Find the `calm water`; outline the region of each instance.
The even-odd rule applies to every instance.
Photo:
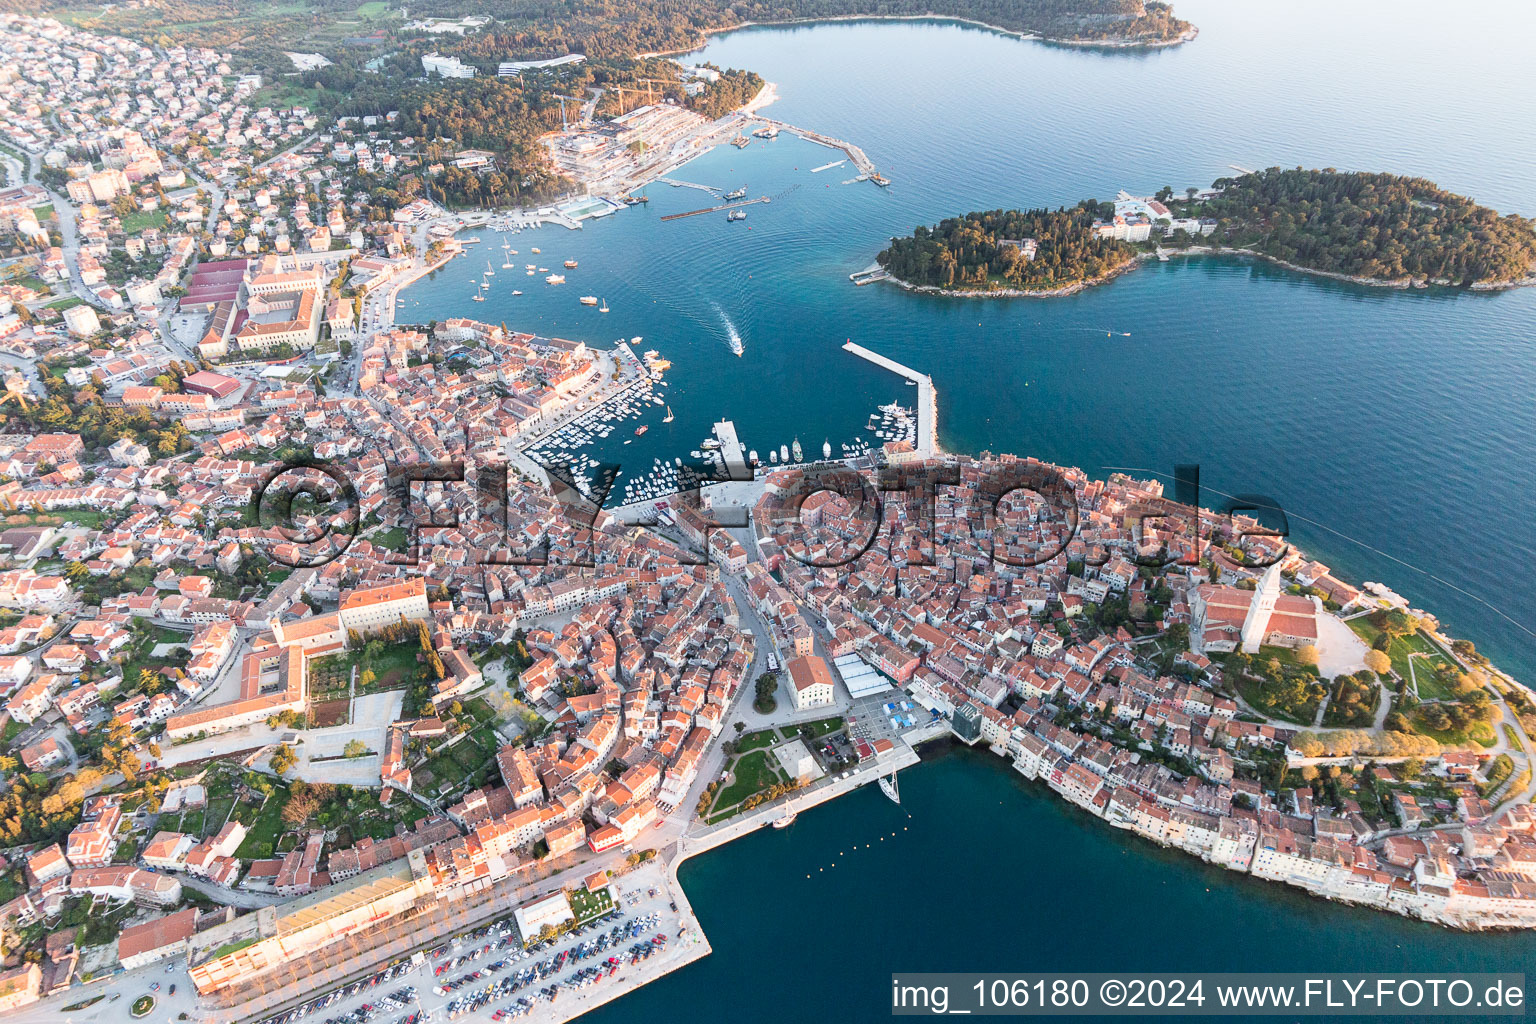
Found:
[[[1203,30],[1194,45],[1144,55],[1050,47],[946,23],[848,23],[740,32],[716,39],[699,56],[724,66],[751,66],[780,87],[773,115],[858,142],[896,183],[888,190],[852,183],[848,166],[811,172],[841,155],[796,138],[719,148],[682,169],[678,178],[775,197],[733,225],[721,213],[660,224],[659,216],[710,204],[697,190],[652,185],[650,204],[572,231],[556,228],[514,236],[516,264],[580,259],[563,288],[499,267],[489,303],[468,304],[480,260],[468,257],[406,293],[402,317],[473,315],[598,344],[638,334],[673,361],[669,399],[677,418],[622,447],[622,430],[603,454],[633,468],[694,450],[715,418],[728,415],[761,456],[798,436],[808,452],[854,439],[877,404],[912,395],[899,381],[838,349],[848,337],[934,375],[940,390],[940,440],[955,451],[1014,451],[1087,468],[1132,467],[1169,473],[1177,462],[1198,462],[1210,488],[1270,494],[1290,512],[1295,539],[1351,578],[1390,582],[1522,676],[1536,675],[1536,639],[1527,628],[1536,601],[1529,485],[1536,477],[1533,334],[1536,289],[1492,296],[1435,291],[1412,294],[1342,285],[1236,261],[1157,264],[1072,299],[953,302],[848,283],[890,236],[954,212],[1206,184],[1237,166],[1301,164],[1420,173],[1509,212],[1536,213],[1536,121],[1529,117],[1528,39],[1536,36],[1536,5],[1460,5],[1453,20],[1426,4],[1290,4],[1281,18],[1269,4],[1230,1],[1181,5]],[[585,293],[603,296],[614,310],[605,316],[575,302]],[[741,359],[726,348],[732,329],[745,340]]]
[[[1456,971],[1525,970],[1536,943],[1531,935],[1469,935],[1306,897],[1287,887],[1247,879],[1115,831],[1061,801],[1041,783],[1027,782],[991,755],[960,750],[903,773],[899,809],[871,786],[801,815],[786,831],[762,830],[683,866],[680,876],[714,950],[711,955],[586,1016],[583,1021],[646,1024],[690,1020],[795,1021],[877,1021],[889,1019],[889,977],[894,971]]]
[[[1051,47],[946,23],[853,23],[742,31],[713,40],[699,58],[757,70],[780,87],[774,116],[859,143],[895,185],[849,184],[849,166],[811,172],[842,155],[795,138],[715,149],[675,177],[775,197],[736,225],[715,214],[660,224],[658,217],[711,204],[699,191],[653,184],[650,204],[570,232],[559,228],[513,236],[514,262],[580,260],[563,288],[498,266],[488,303],[468,304],[484,256],[462,260],[406,293],[401,318],[466,315],[601,344],[638,334],[670,359],[670,426],[657,406],[644,439],[616,433],[602,455],[633,467],[689,452],[724,415],[760,454],[798,437],[809,452],[855,438],[876,405],[913,394],[898,380],[838,350],[847,337],[935,376],[942,444],[957,451],[1013,451],[1102,472],[1111,466],[1170,472],[1175,463],[1198,462],[1209,488],[1270,494],[1289,511],[1294,539],[1350,578],[1383,580],[1420,602],[1519,676],[1536,677],[1536,582],[1530,488],[1536,477],[1535,289],[1492,295],[1354,288],[1234,260],[1155,264],[1071,299],[943,300],[848,283],[890,236],[967,209],[1051,204],[1209,183],[1239,167],[1301,164],[1421,174],[1506,212],[1536,214],[1536,122],[1528,114],[1536,4],[1504,4],[1354,3],[1179,2],[1203,32],[1193,45],[1141,55]],[[683,874],[719,955],[608,1009],[629,1019],[671,1020],[684,982],[742,994],[745,1010],[766,1019],[792,971],[800,994],[840,1019],[883,1016],[884,976],[893,968],[1174,966],[1286,968],[1509,965],[1533,948],[1527,938],[1470,938],[1316,902],[1131,844],[999,774],[950,758],[914,773],[914,829],[830,886],[803,874],[894,815],[879,794],[858,794],[782,833],[756,836],[689,865]],[[607,299],[606,317],[576,303],[587,292]],[[726,348],[732,329],[746,344],[740,359]]]

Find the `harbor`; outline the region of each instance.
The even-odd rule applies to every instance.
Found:
[[[919,457],[927,458],[941,453],[936,434],[937,410],[936,390],[931,378],[855,343],[849,339],[841,348],[905,378],[916,385],[918,389],[916,436],[913,447]]]
[[[845,153],[859,171],[859,175],[845,183],[868,180],[882,187],[890,185],[889,179],[879,174],[874,163],[860,147],[844,140],[811,130],[802,128],[780,121],[759,116],[755,119],[762,124],[763,128],[778,133],[788,132],[815,143]],[[813,173],[839,166],[844,161],[836,161],[814,169]]]

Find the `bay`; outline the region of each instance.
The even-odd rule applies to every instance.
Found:
[[[1291,888],[1240,876],[1108,827],[986,753],[957,747],[902,773],[899,808],[872,785],[804,813],[785,830],[762,830],[682,865],[679,876],[713,949],[711,955],[582,1017],[593,1024],[727,1019],[744,1021],[876,1021],[890,1018],[890,976],[898,972],[1200,971],[1223,972],[1379,972],[1524,971],[1536,945],[1530,933],[1467,934],[1306,896]]]
[[[1300,165],[1419,174],[1507,213],[1536,214],[1536,122],[1528,114],[1536,5],[1360,2],[1181,0],[1177,10],[1202,28],[1194,44],[1145,54],[1050,46],[955,23],[867,21],[748,29],[717,37],[691,59],[754,69],[779,87],[770,115],[860,144],[894,185],[848,184],[848,166],[810,173],[841,155],[793,137],[713,150],[674,177],[773,197],[735,225],[719,214],[661,223],[660,216],[708,205],[702,193],[653,183],[648,204],[570,231],[554,228],[512,236],[516,262],[580,260],[563,288],[502,270],[485,304],[468,305],[482,261],[461,259],[404,294],[402,321],[465,315],[601,345],[637,334],[673,362],[666,391],[676,422],[648,413],[644,438],[619,430],[598,453],[631,468],[686,454],[725,416],[761,455],[796,438],[809,450],[854,439],[877,404],[912,400],[902,382],[838,349],[847,337],[935,376],[945,448],[1024,453],[1101,474],[1117,466],[1170,474],[1176,463],[1199,463],[1209,489],[1269,494],[1288,510],[1294,541],[1350,580],[1377,579],[1398,589],[1521,678],[1536,676],[1536,528],[1529,495],[1536,476],[1535,292],[1399,291],[1348,285],[1230,258],[1150,264],[1108,285],[1063,299],[949,300],[847,282],[892,236],[970,209],[1040,205],[1206,184],[1241,167]],[[751,1020],[884,1018],[889,972],[914,969],[1521,970],[1534,948],[1530,935],[1468,935],[1329,903],[1237,876],[1109,830],[985,756],[960,751],[903,774],[904,813],[868,789],[806,814],[789,830],[756,834],[684,865],[681,875],[716,955],[591,1014],[597,1020],[665,1021],[730,1013]],[[813,877],[843,849],[910,827],[850,861],[834,886]],[[606,317],[576,304],[578,294],[602,295],[613,309]],[[727,347],[733,330],[745,342],[739,359]]]

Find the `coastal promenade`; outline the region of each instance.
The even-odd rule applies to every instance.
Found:
[[[910,745],[902,744],[889,754],[879,756],[847,773],[847,777],[829,775],[813,785],[797,791],[782,799],[759,807],[691,835],[685,831],[678,841],[672,863],[674,867],[689,858],[703,853],[764,827],[789,814],[799,812],[829,801],[895,772],[919,764],[920,758]]]
[[[848,340],[842,349],[916,383],[919,393],[917,407],[918,425],[916,451],[920,457],[929,457],[941,454],[936,434],[937,406],[936,389],[930,377]]]

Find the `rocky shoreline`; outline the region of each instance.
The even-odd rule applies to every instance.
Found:
[[[960,16],[932,13],[905,15],[889,15],[870,13],[755,22],[747,20],[734,25],[702,29],[699,43],[692,47],[636,54],[636,59],[676,56],[693,52],[706,45],[710,37],[755,27],[789,27],[825,23],[868,21],[944,21],[981,28],[1018,39],[1066,46],[1097,47],[1108,49],[1149,49],[1177,46],[1194,40],[1200,32],[1194,25],[1176,38],[1159,40],[1115,37],[1094,40],[1069,37],[1056,37],[1025,30],[1006,28],[975,19]]]
[[[1332,272],[1303,266],[1245,247],[1192,246],[1184,249],[1165,249],[1161,252],[1168,257],[1185,257],[1224,256],[1256,258],[1299,273],[1365,286],[1407,290],[1434,287],[1460,288],[1468,291],[1489,292],[1536,286],[1536,273],[1521,279],[1458,285],[1446,279],[1405,278],[1383,279]],[[889,274],[881,279],[909,291],[959,298],[1048,298],[1068,296],[1109,282],[1133,269],[1142,262],[1158,259],[1157,253],[1137,253],[1108,273],[1058,288],[1043,290],[1009,289],[960,289],[914,284]]]
[[[1142,257],[1132,255],[1108,273],[1058,288],[1042,290],[1016,289],[959,289],[913,284],[888,273],[880,279],[909,291],[959,298],[1047,298],[1068,296],[1089,288],[1104,284],[1135,268]]]

